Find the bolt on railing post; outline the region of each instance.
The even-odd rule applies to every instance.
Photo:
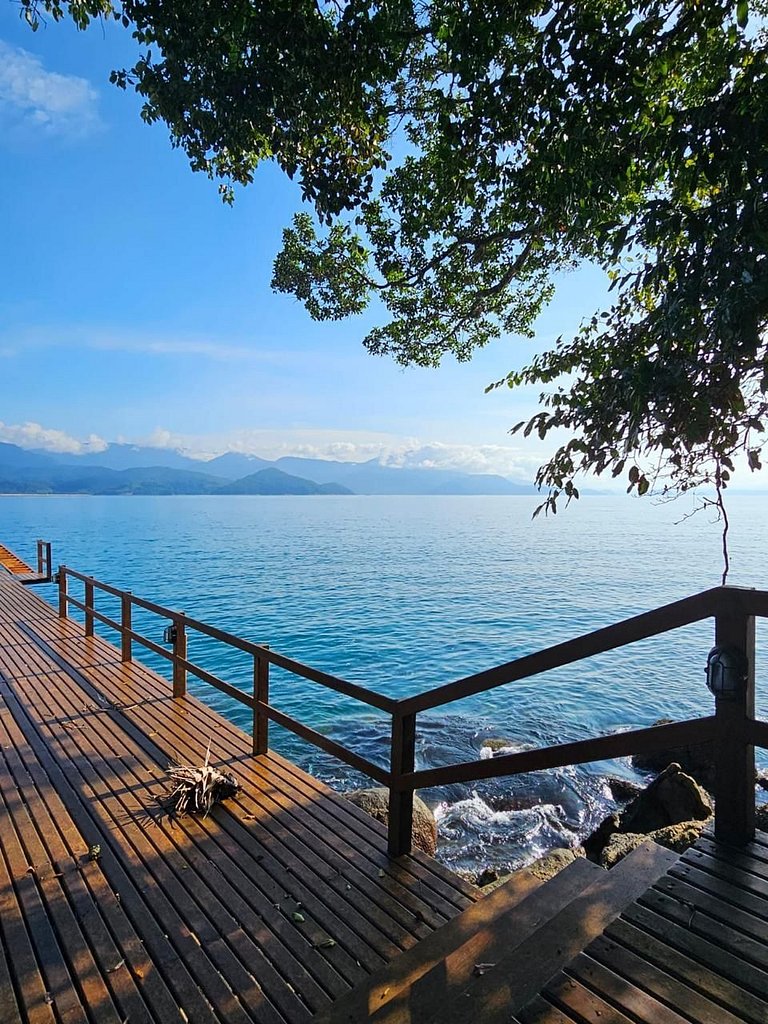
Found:
[[[67,595],[68,597],[67,571],[65,566],[59,566],[58,573],[58,610],[59,618],[66,619],[68,615],[68,610]]]
[[[755,619],[739,608],[738,596],[734,594],[726,599],[716,615],[715,644],[734,648],[744,657],[747,668],[743,688],[735,695],[715,697],[715,716],[716,720],[714,748],[715,778],[713,795],[715,799],[715,838],[733,845],[744,845],[755,838],[755,764],[754,745],[749,742],[749,724],[755,715]]]
[[[390,771],[391,775],[391,785],[389,795],[388,851],[392,857],[400,856],[411,852],[412,845],[413,806],[414,794],[413,789],[402,790],[394,787],[403,775],[413,773],[415,765],[416,713],[404,715],[394,712],[392,722]]]
[[[90,577],[84,584],[85,623],[85,636],[93,636],[94,632],[94,618],[93,614],[94,602],[94,590],[93,577]]]
[[[173,647],[173,697],[183,697],[187,690],[187,672],[185,667],[181,665],[180,659],[187,661],[187,637],[183,612],[178,616],[174,618],[175,632]]]
[[[253,717],[253,755],[264,754],[268,752],[269,736],[269,719],[265,713],[259,709],[259,704],[269,704],[269,661],[264,657],[258,654],[254,656],[253,669],[253,696],[254,700]]]
[[[132,630],[132,607],[131,592],[126,591],[121,594],[121,659],[123,663],[132,661],[132,640],[130,633]]]

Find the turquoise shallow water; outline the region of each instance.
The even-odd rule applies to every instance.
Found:
[[[55,560],[259,642],[311,665],[396,696],[419,692],[717,584],[721,573],[720,533],[708,512],[678,523],[691,508],[690,502],[659,506],[619,497],[588,497],[556,518],[530,520],[535,501],[527,497],[354,497],[306,498],[0,497],[0,540],[30,559],[37,535],[53,542]],[[476,758],[486,737],[502,737],[514,746],[566,740],[649,724],[659,717],[694,717],[712,709],[702,670],[712,640],[710,624],[703,624],[485,694],[420,718],[418,754],[420,768]],[[611,807],[603,774],[633,774],[628,764],[614,763],[422,793],[439,812],[441,856],[452,865],[517,864],[551,846],[576,841]],[[272,696],[279,707],[383,764],[387,756],[386,718],[347,699],[275,672]],[[768,589],[768,504],[762,496],[731,498],[731,583]],[[272,745],[341,789],[362,782],[355,773],[273,726]],[[194,659],[237,685],[251,685],[248,659],[200,640],[191,648]],[[195,692],[248,729],[247,710],[202,684]],[[758,701],[768,716],[768,647],[759,624]],[[146,618],[140,626],[159,641],[161,623]]]

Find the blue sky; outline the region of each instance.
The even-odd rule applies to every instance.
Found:
[[[231,447],[272,457],[292,453],[359,459],[379,455],[408,464],[433,463],[530,478],[546,450],[508,436],[508,427],[534,410],[536,394],[483,389],[598,307],[604,288],[600,273],[588,268],[565,279],[553,304],[541,319],[536,342],[508,338],[477,354],[470,364],[447,363],[438,370],[405,369],[365,353],[360,340],[375,320],[374,314],[337,324],[314,324],[295,299],[270,293],[269,279],[282,228],[299,205],[298,190],[273,167],[263,167],[251,188],[240,191],[233,209],[222,205],[214,183],[190,171],[184,154],[171,148],[165,126],[145,126],[138,117],[139,99],[108,84],[109,71],[132,63],[137,52],[129,34],[113,23],[78,33],[69,23],[49,24],[33,34],[19,18],[17,6],[0,3],[0,248],[2,264],[0,335],[0,440],[75,451],[84,443],[116,439],[181,446],[193,452],[215,454]]]

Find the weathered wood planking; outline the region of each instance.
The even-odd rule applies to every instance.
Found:
[[[274,752],[252,758],[250,738],[192,697],[172,698],[170,683],[138,663],[121,663],[121,652],[99,637],[84,637],[78,624],[57,618],[52,608],[7,575],[0,573],[0,910],[0,1020],[59,1021],[180,1021],[300,1024],[475,901],[477,891],[423,854],[390,859],[385,828]],[[167,790],[165,771],[170,759],[202,763],[210,739],[212,759],[237,775],[243,791],[207,819],[169,820],[158,803]],[[94,861],[88,851],[97,844],[101,851]]]
[[[561,971],[516,1015],[521,1024],[568,1024],[592,1021],[643,1024],[765,1024],[768,1019],[768,836],[759,832],[755,842],[738,850],[704,837],[661,877]]]

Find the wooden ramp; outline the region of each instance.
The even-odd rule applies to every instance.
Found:
[[[609,872],[580,859],[539,887],[527,871],[519,872],[510,884],[475,904],[319,1014],[317,1024],[645,1024],[766,1024],[768,1020],[768,836],[761,833],[750,847],[738,851],[705,838],[681,857],[650,843],[643,844]]]
[[[169,683],[137,662],[122,665],[119,651],[98,637],[84,637],[78,624],[59,618],[50,606],[8,574],[0,572],[0,1020],[4,1022],[116,1024],[171,1021],[297,1024],[307,1020],[475,902],[478,891],[423,854],[389,859],[384,827],[275,753],[252,757],[249,737],[192,697],[171,698]],[[205,819],[168,820],[157,801],[169,790],[164,774],[170,760],[201,763],[210,738],[212,761],[236,775],[242,792]]]

